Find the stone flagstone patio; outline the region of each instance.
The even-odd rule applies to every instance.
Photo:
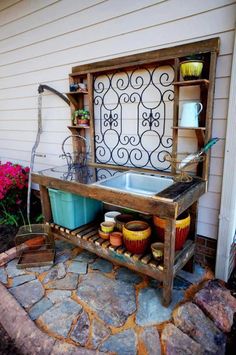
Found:
[[[170,319],[173,308],[183,298],[184,292],[191,284],[200,280],[205,271],[197,265],[195,274],[190,274],[183,271],[175,278],[173,300],[168,308],[163,307],[161,301],[162,290],[159,282],[150,278],[133,272],[125,268],[117,266],[90,253],[63,241],[56,240],[56,257],[54,266],[31,268],[19,270],[15,267],[18,260],[14,259],[0,268],[0,280],[25,310],[38,327],[53,338],[63,340],[78,347],[83,347],[93,350],[95,354],[100,352],[109,353],[115,353],[119,355],[148,354],[152,355],[160,354],[160,341],[158,331],[160,324]]]

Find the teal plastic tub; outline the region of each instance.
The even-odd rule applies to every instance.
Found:
[[[94,199],[88,198],[59,190],[48,188],[51,206],[53,218],[54,223],[58,224],[69,229],[73,229],[77,228],[94,220],[98,217],[102,210],[102,203],[99,201]]]

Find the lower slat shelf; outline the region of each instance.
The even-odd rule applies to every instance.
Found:
[[[98,234],[98,223],[90,223],[74,230],[70,230],[52,223],[48,224],[52,227],[52,232],[55,237],[59,237],[80,247],[90,251],[102,257],[120,265],[125,266],[135,271],[145,274],[161,281],[163,281],[165,276],[164,265],[160,264],[154,259],[150,253],[143,255],[133,254],[127,251],[125,247],[113,247],[108,240],[101,239]],[[191,240],[187,240],[182,250],[176,252],[174,266],[174,275],[179,271],[194,254],[194,244]]]

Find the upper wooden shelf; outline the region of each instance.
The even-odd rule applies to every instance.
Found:
[[[67,96],[71,103],[77,108],[78,106],[78,100],[79,96],[88,94],[88,91],[81,91],[83,90],[79,91],[66,93]]]
[[[188,127],[176,126],[171,127],[174,129],[190,130],[199,130],[203,131],[207,129],[204,127]]]
[[[74,96],[82,94],[85,95],[83,94],[88,94],[88,91],[86,90],[80,90],[78,91],[72,91],[65,94],[68,96],[72,96],[70,95]]]
[[[209,80],[205,79],[199,79],[195,80],[188,80],[176,82],[173,82],[173,85],[180,86],[195,86],[199,85],[205,87],[203,86],[207,87],[209,84]]]
[[[87,125],[75,125],[73,126],[67,126],[70,130],[75,129],[88,129],[91,127]]]

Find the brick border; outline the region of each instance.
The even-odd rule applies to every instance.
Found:
[[[195,261],[202,266],[207,267],[209,267],[213,272],[215,269],[216,256],[217,244],[217,240],[206,237],[197,234],[196,241]]]

